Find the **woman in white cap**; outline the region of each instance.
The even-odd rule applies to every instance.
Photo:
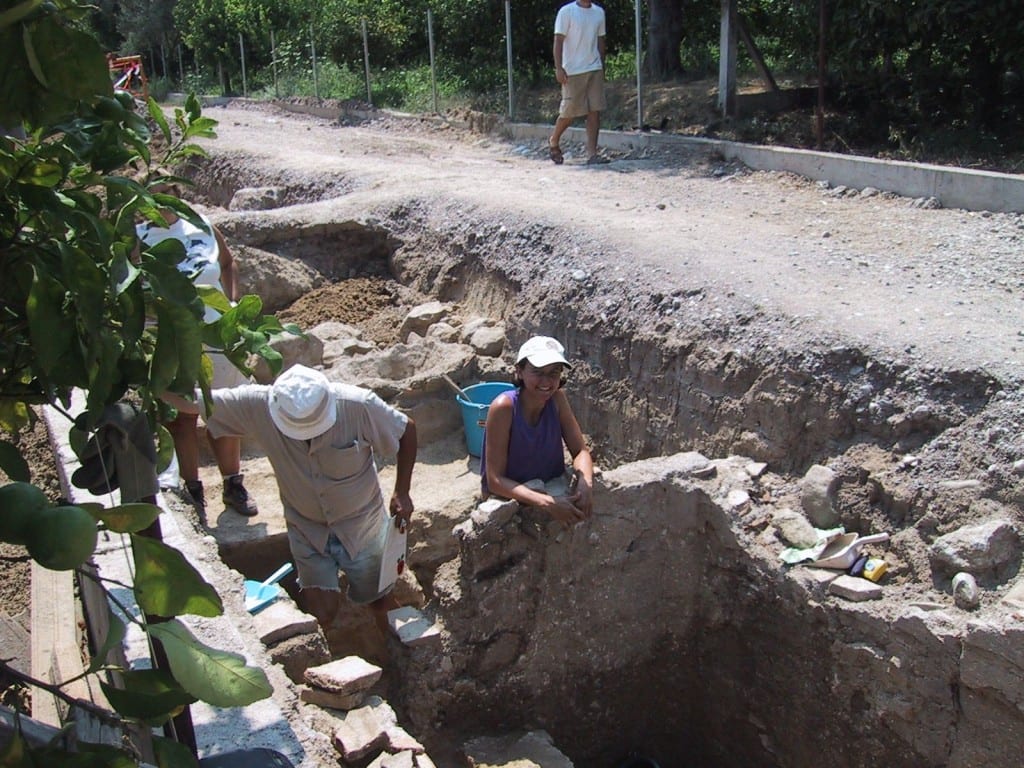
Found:
[[[273,467],[284,509],[290,546],[306,606],[328,630],[340,611],[339,569],[347,575],[349,600],[370,606],[381,632],[387,630],[386,612],[400,606],[389,588],[379,589],[388,526],[406,524],[414,511],[409,489],[417,452],[416,423],[369,390],[328,380],[322,372],[297,364],[280,375],[272,385],[248,385],[211,391],[212,412],[206,426],[213,436],[230,435],[257,439]],[[385,507],[374,458],[396,456],[396,479],[389,505]],[[183,398],[165,397],[173,405],[182,409]]]
[[[487,416],[481,460],[482,493],[516,500],[525,505],[544,509],[556,520],[568,527],[589,517],[592,511],[593,461],[583,434],[563,389],[564,373],[572,367],[564,356],[564,348],[555,338],[535,336],[526,341],[518,350],[514,372],[516,389],[500,395],[491,403]],[[565,495],[549,493],[531,488],[528,483],[537,479],[545,483],[566,475],[565,448],[572,457],[572,479]]]

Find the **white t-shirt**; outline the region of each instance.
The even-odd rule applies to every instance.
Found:
[[[606,35],[605,11],[601,7],[595,4],[585,8],[574,2],[561,7],[556,17],[554,29],[554,35],[564,35],[562,65],[568,75],[581,74],[602,69],[602,63],[598,45],[598,38]]]
[[[182,218],[165,227],[160,227],[148,221],[138,224],[136,228],[138,238],[147,245],[151,246],[168,239],[176,239],[181,242],[185,250],[185,258],[177,265],[179,270],[190,277],[194,284],[214,287],[223,291],[218,243],[213,233],[213,226],[206,217],[200,215],[205,228],[199,228]],[[204,319],[208,322],[215,321],[220,314],[207,306],[207,315]]]
[[[185,247],[185,257],[177,264],[178,270],[189,276],[195,285],[213,287],[223,291],[219,246],[210,221],[205,215],[199,214],[204,227],[200,228],[181,218],[163,228],[148,221],[136,225],[137,235],[142,242],[151,246],[168,239],[177,239]],[[247,382],[248,378],[231,363],[222,352],[203,347],[210,356],[214,368],[213,383],[214,387],[231,387]],[[203,320],[208,323],[214,322],[222,315],[215,309],[206,305]]]

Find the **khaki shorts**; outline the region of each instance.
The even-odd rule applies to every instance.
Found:
[[[387,526],[392,524],[393,518],[382,510],[377,534],[353,559],[334,533],[329,535],[326,553],[319,553],[296,526],[288,526],[288,539],[297,570],[300,589],[313,587],[331,591],[340,591],[339,570],[345,574],[348,588],[347,597],[355,604],[367,604],[390,592],[390,587],[382,593],[377,590],[387,534]]]
[[[602,112],[606,107],[604,88],[604,75],[603,70],[595,70],[590,72],[569,76],[567,82],[562,85],[562,97],[559,109],[559,118],[574,118],[586,116],[590,112]]]

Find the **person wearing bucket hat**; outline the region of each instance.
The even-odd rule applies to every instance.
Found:
[[[520,347],[516,357],[513,374],[515,389],[498,395],[488,408],[481,459],[481,490],[485,497],[492,495],[515,500],[525,505],[544,509],[557,521],[568,527],[589,517],[592,513],[593,463],[590,451],[564,390],[564,375],[571,367],[561,343],[548,336],[533,336]],[[564,494],[536,490],[527,484],[537,479],[545,483],[566,476],[565,448],[573,458],[569,483]]]
[[[212,412],[206,423],[212,434],[253,438],[260,443],[274,471],[283,507],[291,552],[296,566],[304,607],[312,613],[326,630],[332,627],[341,607],[338,570],[347,574],[349,600],[370,607],[381,632],[387,631],[386,612],[400,606],[389,588],[381,594],[378,584],[388,525],[407,525],[414,509],[409,489],[417,452],[417,435],[414,421],[365,388],[329,381],[323,372],[296,364],[278,376],[272,385],[248,385],[211,391]],[[376,469],[375,457],[396,457],[396,480],[389,504],[385,506]],[[178,408],[184,399],[170,396],[167,400]]]

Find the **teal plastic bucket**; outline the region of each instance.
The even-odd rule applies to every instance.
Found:
[[[480,457],[482,452],[484,432],[489,407],[494,398],[500,394],[515,388],[512,383],[488,382],[469,386],[463,389],[468,400],[460,395],[455,396],[461,408],[468,452],[471,456]]]

